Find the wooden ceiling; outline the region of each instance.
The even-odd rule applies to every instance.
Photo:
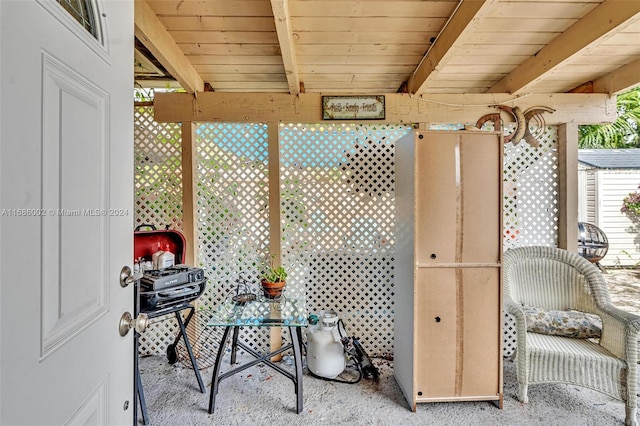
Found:
[[[136,52],[136,83],[144,87],[182,86],[187,92],[253,92],[363,94],[403,92],[413,94],[509,93],[514,95],[577,92],[615,94],[640,84],[640,0],[341,0],[135,0],[135,33],[140,45]]]

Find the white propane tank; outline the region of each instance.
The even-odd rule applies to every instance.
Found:
[[[344,350],[337,327],[339,317],[336,312],[331,310],[323,313],[319,325],[311,326],[306,333],[307,339],[307,366],[310,372],[318,376],[333,379],[343,372],[346,366]]]

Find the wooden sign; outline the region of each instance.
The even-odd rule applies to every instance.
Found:
[[[322,96],[323,120],[381,120],[385,119],[385,99],[384,95],[378,95],[374,96]]]

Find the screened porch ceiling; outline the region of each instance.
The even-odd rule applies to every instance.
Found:
[[[619,93],[640,84],[640,0],[400,0],[135,0],[136,84],[143,87],[182,86],[188,93],[207,91],[223,92],[357,94],[395,93],[426,94],[504,93],[516,95],[528,93]]]

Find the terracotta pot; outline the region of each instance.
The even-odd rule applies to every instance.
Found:
[[[262,279],[261,283],[263,290],[264,296],[271,299],[280,297],[286,285],[286,281],[276,282],[271,282],[263,280]]]

